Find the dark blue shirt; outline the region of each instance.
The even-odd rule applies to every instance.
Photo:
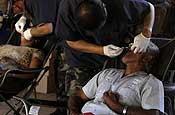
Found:
[[[55,23],[57,15],[57,10],[58,12],[57,8],[58,8],[57,0],[24,0],[24,3],[26,11],[30,14],[32,18],[32,22],[34,26],[35,26],[42,23],[53,23],[55,26]]]
[[[40,25],[38,24],[48,23],[52,23],[53,27],[53,32],[50,34],[44,35],[46,36],[38,37],[41,39],[45,39],[43,40],[50,39],[54,38],[55,41],[55,37],[59,42],[61,41],[58,37],[57,39],[54,32],[56,28],[55,24],[56,25],[57,16],[58,12],[59,4],[61,0],[24,0],[25,9],[31,17],[32,19],[32,23],[34,27]]]
[[[102,0],[106,6],[107,11],[108,15],[107,20],[104,26],[97,32],[88,32],[80,29],[76,23],[75,8],[84,0],[62,0],[61,4],[60,2],[60,7],[58,15],[58,23],[60,30],[57,32],[59,36],[65,40],[72,41],[84,40],[91,43],[99,45],[104,45],[113,44],[119,46],[121,46],[122,39],[129,27],[141,22],[143,22],[143,20],[146,15],[150,11],[149,6],[149,4],[144,0]],[[102,66],[107,57],[94,54],[86,53],[77,51],[71,48],[66,44],[65,48],[66,56],[66,60],[69,65],[74,66]]]

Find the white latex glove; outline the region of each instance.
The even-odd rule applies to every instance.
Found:
[[[113,45],[108,45],[103,47],[104,55],[105,55],[109,57],[115,57],[121,54],[123,50],[124,49]]]
[[[32,28],[28,29],[25,31],[24,32],[24,38],[27,40],[31,40],[32,38],[31,29]]]
[[[149,44],[150,40],[150,38],[147,38],[141,33],[139,34],[136,36],[135,36],[133,45],[131,47],[132,52],[134,49],[134,53],[141,53],[142,51],[142,53],[147,51],[146,50]]]
[[[23,32],[24,27],[26,23],[26,17],[24,16],[22,16],[17,22],[15,25],[15,27],[16,31],[20,33]]]

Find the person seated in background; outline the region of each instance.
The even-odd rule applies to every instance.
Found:
[[[71,115],[87,114],[92,115],[116,115],[120,114],[127,115],[158,115],[164,112],[164,91],[163,87],[162,82],[157,79],[154,75],[150,74],[147,72],[155,62],[158,55],[159,50],[157,46],[150,41],[147,51],[144,53],[133,53],[133,51],[129,51],[123,56],[122,61],[126,66],[125,70],[121,70],[114,68],[107,69],[102,71],[97,74],[82,88],[77,88],[77,92],[72,96],[69,97],[68,105]]]
[[[0,46],[0,69],[3,70],[11,69],[24,68],[22,69],[29,68],[37,68],[41,66],[44,56],[43,52],[40,50],[36,48],[31,48],[35,46],[36,47],[38,41],[36,40],[29,40],[31,41],[26,40],[22,35],[21,38],[20,46],[10,45],[9,44],[3,45]]]
[[[33,68],[37,68],[41,67],[44,57],[44,53],[42,52],[43,51],[37,48],[40,47],[41,43],[40,40],[30,40],[30,41],[25,39],[21,33],[21,39],[20,46],[11,45],[7,44],[3,45],[0,46],[0,73],[3,74],[3,72],[9,69],[24,69]],[[21,75],[19,74],[9,74],[8,79],[7,78],[3,86],[0,87],[0,94],[1,94],[7,99],[11,98],[14,94],[15,95],[25,88],[28,86],[36,75],[34,74],[23,74],[22,76],[27,78],[20,78]],[[0,77],[0,84],[3,78],[4,77]],[[3,101],[1,98],[0,99],[0,101]],[[38,45],[39,43],[40,45]]]

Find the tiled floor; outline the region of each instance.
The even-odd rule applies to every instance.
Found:
[[[41,106],[39,111],[39,115],[48,115],[54,111],[56,109],[54,108]],[[55,94],[37,94],[37,98],[41,99],[52,100],[52,101],[56,99],[55,96]],[[4,113],[5,113],[9,110],[8,106],[4,103],[0,102],[0,115],[4,115]],[[13,112],[12,112],[7,115],[13,115]]]

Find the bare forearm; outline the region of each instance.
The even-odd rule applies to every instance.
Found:
[[[103,46],[98,45],[89,43],[83,40],[80,40],[76,41],[67,41],[67,44],[72,48],[79,51],[87,53],[92,53],[102,55],[104,55],[103,50]]]
[[[41,37],[49,34],[52,33],[53,29],[53,27],[52,23],[48,23],[44,24],[41,24],[35,27],[31,28],[31,33],[33,37]]]
[[[143,35],[147,37],[151,37],[152,31],[153,26],[155,17],[155,11],[154,6],[150,3],[149,2],[150,8],[150,13],[145,17],[144,22],[144,27],[142,33]]]
[[[42,63],[41,60],[36,57],[32,56],[30,66],[29,64],[29,68],[36,68],[40,67]]]

